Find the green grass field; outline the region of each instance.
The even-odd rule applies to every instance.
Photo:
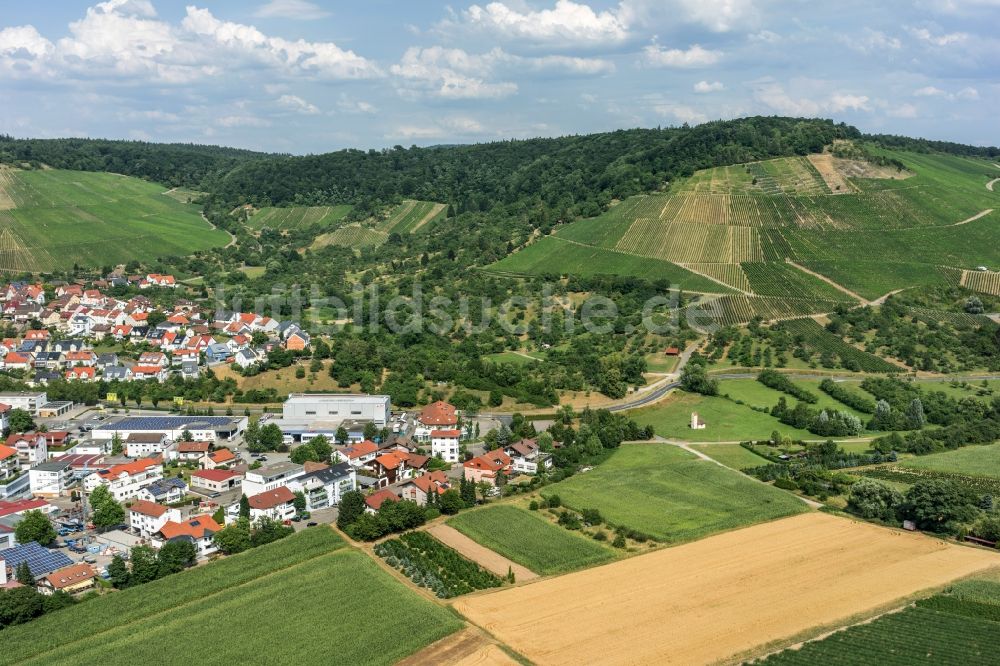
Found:
[[[650,280],[665,279],[685,290],[706,293],[723,293],[732,291],[725,286],[689,271],[670,262],[622,253],[609,249],[586,246],[566,241],[559,237],[548,236],[490,266],[489,271],[494,272],[519,275],[570,274],[587,276],[598,275],[640,275]]]
[[[410,233],[424,229],[445,213],[446,205],[426,201],[406,200],[389,212],[388,217],[378,225],[378,229],[387,233]]]
[[[678,390],[665,400],[655,405],[628,412],[630,417],[642,425],[652,424],[658,436],[688,441],[708,442],[729,441],[736,442],[751,439],[767,439],[775,430],[794,439],[815,438],[811,433],[784,425],[770,415],[755,411],[748,406],[740,405],[720,397],[710,397],[687,393]],[[704,429],[693,430],[689,427],[691,411],[696,411],[708,426]]]
[[[806,505],[792,495],[756,481],[742,474],[698,458],[691,453],[669,444],[624,444],[605,462],[588,472],[575,475],[546,489],[545,494],[558,494],[564,504],[575,509],[597,508],[610,523],[626,526],[668,543],[693,540],[710,534],[806,511]]]
[[[973,476],[983,476],[1000,478],[1000,443],[987,445],[968,446],[955,450],[907,459],[899,463],[904,467],[962,474]]]
[[[496,271],[515,273],[658,275],[650,262],[672,262],[710,274],[733,288],[771,298],[725,301],[725,324],[744,322],[756,315],[769,319],[831,311],[832,303],[845,300],[845,294],[784,264],[787,257],[872,300],[894,289],[918,285],[955,284],[962,268],[1000,265],[1000,193],[985,189],[987,178],[1000,176],[1000,170],[984,162],[954,156],[877,151],[903,162],[905,172],[858,163],[836,163],[843,189],[834,191],[807,158],[797,157],[704,170],[675,185],[669,193],[631,197],[597,217],[576,221],[492,266]],[[990,208],[995,211],[968,223],[959,224]]]
[[[728,395],[732,398],[741,400],[751,406],[765,407],[770,408],[777,404],[778,400],[784,396],[789,407],[793,408],[800,402],[792,396],[768,387],[754,379],[721,379],[719,383],[719,395]],[[809,390],[817,396],[818,402],[809,406],[815,409],[824,409],[848,412],[866,420],[871,417],[855,410],[832,398],[818,389],[818,381],[807,382],[793,379],[793,383]]]
[[[489,361],[495,363],[505,363],[515,365],[521,365],[532,364],[544,359],[540,356],[536,357],[531,353],[498,352],[500,353],[491,354],[481,357],[485,361]]]
[[[607,547],[571,531],[555,525],[545,519],[526,510],[509,505],[496,505],[473,511],[464,512],[448,520],[448,524],[484,546],[541,575],[561,573],[607,562],[615,558],[615,553]]]
[[[332,231],[317,236],[311,247],[317,249],[331,245],[356,248],[370,247],[380,245],[386,242],[392,233],[402,234],[420,232],[428,228],[445,214],[446,207],[442,204],[422,201],[407,200],[387,211],[384,218],[378,219],[371,218],[363,222],[344,225]]]
[[[142,180],[114,174],[53,170],[23,171],[0,169],[0,190],[13,201],[14,208],[0,211],[0,271],[47,271],[70,268],[75,264],[86,266],[114,265],[136,259],[145,260],[158,256],[181,255],[226,244],[230,238],[224,231],[211,228],[200,216],[198,208],[164,194],[165,188]]]
[[[345,205],[308,207],[302,206],[277,208],[273,207],[266,207],[259,210],[249,219],[247,224],[251,229],[260,230],[266,228],[282,230],[304,227],[319,227],[332,226],[344,218],[351,211],[352,205]]]
[[[768,460],[746,449],[738,444],[694,444],[692,448],[735,470],[740,470],[769,464]]]
[[[319,526],[282,541],[135,588],[117,592],[3,631],[0,663],[51,664],[101,663],[128,665],[139,663],[314,663],[335,656],[346,663],[390,664],[461,627],[460,621],[443,608],[418,596],[379,567],[371,558],[355,550],[343,548],[344,543],[329,528]],[[381,617],[393,614],[421,618],[402,635],[386,631],[380,623],[344,623],[343,618]],[[329,612],[334,599],[337,613]]]

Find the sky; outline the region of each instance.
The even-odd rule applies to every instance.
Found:
[[[356,148],[463,143],[697,123],[759,114],[833,118],[869,132],[886,132],[983,145],[1000,145],[1000,0],[814,2],[807,0],[499,0],[442,2],[426,0],[203,0],[195,4],[165,0],[3,0],[0,10],[0,132],[20,137],[94,137],[204,143],[297,154]]]

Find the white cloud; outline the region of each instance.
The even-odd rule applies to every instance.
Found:
[[[588,5],[566,0],[558,0],[551,9],[532,10],[527,8],[520,10],[502,2],[491,2],[485,6],[473,5],[451,20],[443,22],[442,27],[462,27],[473,31],[487,33],[502,39],[521,41],[542,45],[583,46],[618,44],[627,40],[629,36],[627,27],[613,11],[596,11]]]
[[[968,33],[958,32],[934,35],[928,28],[910,28],[909,30],[912,35],[920,40],[939,47],[944,47],[965,42],[969,37]]]
[[[268,120],[247,114],[234,114],[220,117],[216,121],[217,125],[225,128],[254,127],[258,128],[263,127],[268,127],[272,124]]]
[[[771,44],[780,42],[782,39],[781,35],[769,30],[761,30],[761,31],[748,35],[748,39],[752,42]]]
[[[918,111],[917,107],[909,103],[903,103],[898,106],[891,108],[886,112],[888,116],[896,118],[902,118],[907,119],[916,118],[918,115]]]
[[[781,84],[770,80],[763,80],[754,83],[754,99],[770,109],[784,115],[792,116],[811,117],[826,113],[838,114],[847,111],[870,111],[869,97],[850,93],[836,92],[817,98],[790,95]],[[826,84],[813,87],[824,89]]]
[[[256,10],[253,16],[264,18],[282,18],[296,20],[315,20],[330,16],[330,12],[311,2],[304,0],[272,0]]]
[[[693,87],[694,92],[701,94],[716,92],[724,90],[724,86],[720,81],[709,82],[704,80],[696,83]]]
[[[362,100],[355,100],[342,93],[339,98],[337,104],[338,109],[345,113],[354,114],[372,114],[377,113],[378,109],[374,105]]]
[[[320,111],[318,107],[308,102],[304,99],[298,96],[289,94],[285,94],[280,96],[276,101],[278,105],[291,111],[305,115],[317,115]]]
[[[252,26],[218,20],[207,10],[188,5],[184,19],[178,25],[159,19],[149,0],[109,0],[90,7],[82,18],[69,24],[69,35],[54,43],[45,38],[32,26],[9,27],[0,31],[0,74],[44,76],[56,82],[67,82],[84,77],[88,79],[111,78],[118,82],[128,81],[184,84],[239,73],[249,69],[277,71],[281,74],[330,79],[353,79],[379,76],[380,72],[374,63],[331,42],[292,41],[266,35]]]
[[[692,24],[702,26],[713,32],[723,33],[739,29],[755,28],[758,23],[758,13],[753,0],[622,0],[619,5],[617,16],[620,22],[630,28],[636,29],[648,26],[675,26],[679,24]]]
[[[664,101],[657,98],[652,98],[652,110],[661,116],[673,119],[682,123],[695,124],[699,124],[708,120],[708,117],[703,113],[689,106],[668,101]]]
[[[460,116],[440,118],[431,124],[418,125],[408,124],[397,126],[387,133],[384,138],[409,140],[436,139],[459,136],[481,136],[485,130],[480,122],[472,118]]]
[[[684,12],[688,20],[703,25],[716,32],[728,32],[753,21],[755,10],[752,0],[679,0],[678,3]]]
[[[902,43],[899,38],[888,35],[881,31],[871,29],[866,27],[863,31],[861,35],[841,35],[840,40],[850,48],[862,54],[869,54],[879,52],[890,52],[897,51],[902,48]]]
[[[648,66],[655,67],[688,68],[709,66],[718,62],[722,58],[723,52],[705,49],[696,43],[687,50],[675,49],[666,49],[655,43],[645,46],[644,51],[644,61]]]
[[[614,73],[614,63],[603,59],[550,55],[538,57],[524,57],[510,54],[497,47],[483,54],[472,54],[461,49],[433,46],[428,48],[412,47],[405,52],[401,61],[390,68],[390,72],[398,78],[398,88],[405,96],[425,95],[454,99],[492,99],[506,97],[517,92],[517,84],[507,79],[529,72],[579,76],[593,76]]]
[[[914,91],[913,95],[919,97],[938,97],[947,100],[952,101],[956,99],[971,101],[979,99],[979,93],[977,89],[973,87],[966,87],[954,93],[929,85],[920,88]]]

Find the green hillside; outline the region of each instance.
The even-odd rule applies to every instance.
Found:
[[[987,189],[986,182],[1000,175],[1000,169],[988,161],[968,157],[880,150],[866,160],[842,158],[828,152],[702,170],[676,184],[669,193],[630,197],[597,217],[577,221],[561,229],[544,245],[539,242],[492,265],[491,270],[506,272],[568,274],[606,273],[642,275],[649,271],[640,259],[668,262],[701,274],[744,295],[727,297],[721,304],[728,322],[745,321],[757,314],[772,318],[829,311],[837,303],[877,298],[892,290],[918,285],[962,284],[987,293],[997,289],[995,275],[974,270],[981,265],[995,269],[1000,263],[1000,193]],[[581,245],[615,253],[603,257],[598,267],[578,261]],[[567,240],[578,248],[567,253]]]
[[[418,232],[428,228],[445,214],[446,205],[427,201],[406,200],[393,207],[377,218],[371,218],[359,223],[347,224],[333,231],[318,236],[311,247],[315,249],[331,245],[359,248],[379,245],[385,242],[392,233],[406,234]]]
[[[349,205],[328,206],[266,207],[259,210],[250,217],[247,223],[249,227],[255,230],[260,230],[266,228],[282,230],[305,227],[320,227],[333,225],[343,219],[353,208]]]
[[[164,195],[165,188],[139,179],[113,174],[58,170],[24,171],[2,168],[0,172],[0,272],[47,271],[70,268],[75,264],[83,266],[102,266],[169,255],[186,255],[192,252],[226,244],[230,238],[224,231],[213,229],[200,215],[197,207]]]

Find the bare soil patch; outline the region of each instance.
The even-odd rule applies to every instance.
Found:
[[[440,640],[399,662],[395,666],[509,666],[517,663],[477,628],[469,627]]]
[[[811,154],[807,157],[810,162],[816,169],[833,194],[843,194],[855,192],[855,189],[837,167],[834,157],[828,153],[821,154]]]
[[[591,662],[597,654],[607,664],[700,664],[732,659],[781,640],[792,641],[811,629],[825,628],[880,609],[914,593],[1000,564],[1000,554],[946,543],[923,535],[883,528],[821,513],[810,513],[731,532],[565,576],[458,600],[454,605],[459,612],[537,664],[575,664]]]
[[[525,567],[510,560],[476,542],[448,525],[438,524],[426,529],[430,534],[459,553],[497,575],[506,576],[509,570],[513,570],[516,581],[521,582],[536,579],[538,575]]]

